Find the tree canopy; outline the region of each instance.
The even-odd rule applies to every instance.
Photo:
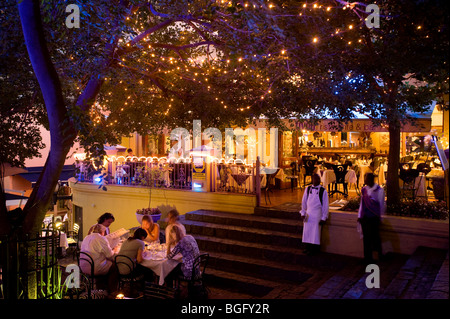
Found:
[[[440,0],[411,1],[407,0],[376,1],[380,12],[380,26],[369,28],[366,24],[368,2],[350,2],[339,0],[326,0],[313,2],[252,0],[246,1],[163,0],[155,1],[94,1],[82,0],[70,1],[80,7],[80,28],[67,28],[66,23],[68,2],[49,0],[39,2],[6,0],[1,7],[1,42],[0,78],[2,90],[0,136],[7,143],[0,153],[0,161],[21,165],[26,158],[37,156],[37,150],[43,146],[37,132],[38,125],[43,124],[51,131],[53,156],[47,165],[58,162],[50,174],[56,174],[67,149],[76,140],[94,157],[104,154],[104,143],[116,144],[120,136],[136,132],[144,134],[164,128],[191,127],[193,120],[200,119],[203,125],[221,128],[231,125],[243,126],[260,117],[268,118],[270,124],[279,124],[281,118],[330,117],[347,121],[358,111],[389,127],[393,137],[400,131],[398,127],[406,118],[407,110],[419,112],[441,93],[448,93],[448,3]],[[399,150],[394,148],[391,152],[394,160]],[[29,202],[30,208],[35,200],[33,195]],[[52,182],[46,187],[53,190]]]

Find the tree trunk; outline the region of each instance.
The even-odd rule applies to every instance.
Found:
[[[398,173],[399,169],[400,156],[401,138],[400,139],[401,125],[398,120],[392,120],[389,124],[389,137],[390,141],[389,145],[388,166],[386,185],[387,185],[387,206],[400,203],[400,197],[399,177]]]
[[[26,0],[18,1],[19,13],[26,45],[29,56],[45,102],[49,123],[51,139],[51,148],[42,173],[24,209],[25,215],[22,230],[24,234],[36,233],[39,231],[43,219],[48,209],[50,203],[68,152],[76,136],[76,132],[67,115],[59,77],[52,62],[50,54],[47,49],[40,12],[40,1]]]

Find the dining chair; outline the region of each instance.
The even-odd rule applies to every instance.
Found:
[[[204,281],[204,277],[209,260],[209,253],[203,253],[196,257],[194,261],[193,266],[191,277],[187,278],[183,276],[179,276],[177,279],[177,290],[180,286],[180,281],[186,281],[188,285],[188,297],[195,299],[207,297],[208,292]]]
[[[290,165],[292,174],[285,177],[288,179],[290,179],[291,183],[291,192],[293,192],[294,188],[297,187],[298,183],[298,182],[297,163],[292,161]]]
[[[314,173],[315,169],[315,165],[317,161],[317,159],[307,159],[303,165],[305,169],[305,172],[303,178],[304,180],[303,187],[306,187],[306,178],[307,176],[312,177],[312,176]]]
[[[97,285],[99,280],[104,280],[106,279],[106,275],[95,275],[94,272],[94,261],[92,257],[88,253],[84,252],[81,251],[79,255],[78,266],[80,266],[81,261],[86,261],[89,265],[90,272],[88,273],[84,273],[88,279],[89,280],[88,289],[88,298],[92,300],[92,295]]]
[[[276,174],[278,173],[278,168],[277,171],[275,173],[271,174],[267,174],[266,179],[266,183],[264,187],[260,189],[265,192],[264,193],[265,197],[265,202],[267,206],[267,200],[268,198],[270,205],[271,203],[270,196],[270,192],[274,193],[273,192],[274,186],[274,182]]]
[[[116,255],[114,259],[116,268],[119,276],[119,290],[124,288],[124,283],[130,283],[130,291],[132,291],[134,283],[144,280],[144,274],[136,274],[135,264],[133,260],[129,257],[124,255]],[[122,269],[125,268],[125,272],[121,272],[119,265],[123,265]]]
[[[144,295],[144,299],[175,299],[176,297],[176,292],[177,290],[171,287],[160,285],[150,282],[146,281],[145,284]]]
[[[336,192],[337,193],[344,195],[344,197],[348,197],[348,184],[345,178],[347,173],[347,165],[343,164],[345,165],[334,165],[333,168],[336,178],[335,182],[334,183],[334,188],[329,195],[329,196],[333,196]],[[338,185],[341,185],[339,184],[343,185],[343,191],[338,190]]]
[[[68,239],[68,244],[69,248],[73,249],[72,253],[72,257],[74,261],[76,257],[79,252],[79,225],[76,223],[74,223],[73,229],[69,231],[68,232],[68,236],[67,241]]]
[[[417,169],[405,169],[410,166],[405,167],[404,168],[402,164],[400,167],[400,172],[399,177],[403,182],[403,184],[401,190],[403,197],[407,198],[411,198],[414,202],[416,195],[416,186],[415,182],[420,173]]]

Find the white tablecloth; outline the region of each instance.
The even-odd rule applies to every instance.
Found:
[[[416,196],[422,197],[426,196],[426,178],[424,173],[420,173],[418,177],[416,178],[415,182]]]
[[[336,176],[333,170],[323,170],[318,172],[321,177],[321,181],[324,187],[327,188],[328,185],[332,183],[336,180]]]
[[[182,260],[182,256],[179,254],[174,257],[174,259],[169,259],[165,258],[165,253],[154,256],[148,251],[143,251],[143,259],[141,265],[146,267],[152,270],[159,278],[159,285],[163,285],[166,277]]]
[[[384,185],[386,181],[385,178],[385,165],[383,164],[381,164],[377,170],[379,171],[377,172],[378,178],[378,184],[380,185]]]
[[[326,189],[328,185],[336,181],[336,176],[333,170],[318,170],[319,174],[321,177],[321,182]],[[346,174],[345,179],[346,182],[350,184],[356,184],[357,180],[356,174],[354,170],[350,169],[349,169]]]
[[[426,178],[424,173],[420,173],[418,177],[415,180],[415,196],[418,197],[425,197],[426,195]],[[400,178],[399,180],[401,189],[402,187],[403,189],[403,182]]]

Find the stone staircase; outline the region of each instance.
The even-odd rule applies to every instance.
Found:
[[[418,247],[414,253],[410,256],[394,254],[387,254],[385,259],[377,264],[380,270],[380,288],[367,288],[365,282],[368,275],[365,271],[356,273],[352,276],[342,273],[338,273],[327,281],[308,298],[313,299],[423,299],[427,298],[434,299],[448,299],[448,251],[446,250],[423,247]]]
[[[179,220],[185,225],[187,233],[195,237],[201,251],[210,253],[207,275],[214,284],[221,283],[225,286],[246,288],[252,297],[262,297],[263,293],[267,293],[283,284],[299,285],[311,279],[312,275],[322,274],[321,280],[325,280],[330,270],[336,271],[346,267],[349,261],[356,263],[356,258],[323,253],[316,256],[306,256],[303,252],[303,246],[301,238],[302,230],[302,223],[296,208],[291,211],[266,208],[255,208],[255,213],[250,215],[215,211],[200,210],[187,213]]]
[[[324,253],[309,257],[303,253],[303,245],[301,241],[302,226],[297,207],[291,207],[271,208],[257,207],[253,215],[240,214],[227,212],[200,210],[187,213],[180,218],[188,233],[195,237],[201,251],[209,253],[210,259],[206,274],[208,284],[223,290],[226,298],[230,298],[230,292],[235,292],[234,298],[274,298],[293,299],[303,298],[318,299],[422,299],[426,298],[437,299],[448,298],[448,250],[419,247],[412,256],[390,253],[386,254],[384,260],[377,263],[380,269],[380,289],[368,289],[365,283],[366,278],[365,265],[360,258]]]

